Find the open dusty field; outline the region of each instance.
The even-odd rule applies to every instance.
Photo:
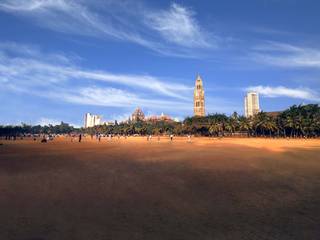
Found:
[[[0,141],[5,144],[0,147],[0,240],[55,240],[160,239],[202,240],[223,239],[289,239],[320,239],[320,140],[224,139],[195,139],[189,144],[185,138],[175,139],[172,143],[166,138],[162,138],[159,143],[154,138],[150,143],[144,138],[115,139],[110,142],[103,138],[101,142],[87,139],[80,143],[61,138],[45,144],[29,140],[9,141]]]

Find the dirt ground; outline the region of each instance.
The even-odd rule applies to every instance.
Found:
[[[114,139],[110,141],[104,137],[100,142],[86,138],[81,143],[62,137],[44,145],[38,141],[26,140],[10,141],[0,140],[0,183],[0,240],[94,240],[179,239],[183,240],[242,239],[278,239],[285,240],[320,239],[320,140],[252,139],[220,139],[198,138],[189,143],[186,138],[175,138],[173,142],[166,138],[161,138],[159,143],[155,137],[150,142],[145,138]]]

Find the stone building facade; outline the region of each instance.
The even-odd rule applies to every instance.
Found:
[[[202,80],[200,76],[201,75],[198,75],[195,83],[194,96],[194,116],[201,116],[201,117],[205,116],[205,94]]]
[[[131,117],[131,121],[135,122],[139,121],[143,121],[145,120],[145,116],[143,112],[140,108],[137,108],[133,113]]]

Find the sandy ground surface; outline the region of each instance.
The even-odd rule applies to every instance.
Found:
[[[144,138],[115,139],[111,141],[104,139],[100,142],[86,138],[82,143],[73,142],[69,139],[61,138],[45,144],[29,140],[1,141],[0,152],[0,240],[53,240],[160,239],[200,240],[205,239],[291,239],[320,239],[320,140],[228,139],[219,139],[197,138],[188,143],[186,138],[177,138],[171,143],[168,138],[161,138],[159,143],[154,137],[150,143]]]

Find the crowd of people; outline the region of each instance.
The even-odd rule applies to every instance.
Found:
[[[16,136],[18,135],[11,135],[2,137],[2,140],[11,141],[15,141],[19,139],[21,140],[26,139],[31,139],[34,141],[39,141],[42,143],[47,143],[54,140],[56,138],[63,137],[67,137],[65,138],[70,139],[70,142],[77,142],[81,143],[85,137],[85,139],[95,140],[99,142],[100,142],[105,139],[110,142],[117,138],[117,140],[137,137],[143,137],[143,136],[135,134],[136,135],[132,135],[110,134],[88,134],[78,133],[74,134],[70,133],[71,134],[53,134],[55,135],[47,134],[31,134]],[[163,135],[156,135],[156,136],[149,134],[151,135],[147,135],[147,141],[150,142],[154,139],[158,142],[165,138],[165,139],[169,139],[170,143],[174,141],[175,134]],[[187,138],[187,142],[191,142],[192,135],[187,135],[186,138]]]

